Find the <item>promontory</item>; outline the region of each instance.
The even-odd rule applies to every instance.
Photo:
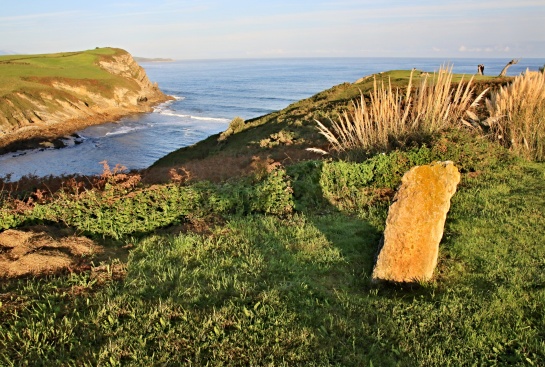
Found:
[[[115,48],[97,48],[92,50],[51,54],[0,56],[0,153],[20,149],[34,147],[92,125],[113,121],[127,115],[151,111],[153,106],[171,98],[159,90],[158,86],[149,80],[144,70],[127,51]]]

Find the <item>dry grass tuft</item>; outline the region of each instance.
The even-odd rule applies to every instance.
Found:
[[[455,90],[452,86],[452,67],[441,67],[438,73],[432,76],[424,75],[418,87],[413,90],[413,76],[412,72],[405,92],[392,88],[391,82],[386,83],[374,81],[374,89],[370,92],[368,104],[361,92],[359,101],[352,102],[353,111],[344,111],[337,121],[331,121],[332,130],[318,121],[319,132],[326,137],[335,151],[342,152],[358,150],[367,152],[387,150],[393,146],[403,146],[409,141],[433,134],[464,123],[471,125],[463,119],[467,116],[471,119],[477,118],[471,109],[476,106],[486,91],[480,94],[477,98],[473,98],[472,78],[466,83],[460,82]]]
[[[485,101],[490,116],[487,120],[494,139],[499,141],[503,145],[511,149],[516,153],[530,159],[541,161],[545,160],[545,72],[527,72],[524,74],[516,77],[510,85],[501,88],[496,92],[492,93],[490,98]]]

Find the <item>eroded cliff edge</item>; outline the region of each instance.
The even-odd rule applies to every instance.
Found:
[[[126,115],[151,111],[153,106],[171,98],[159,90],[158,86],[149,80],[143,68],[139,66],[130,54],[124,50],[111,48],[102,48],[88,51],[41,55],[0,56],[0,153],[27,148],[33,148],[91,125],[114,121]]]

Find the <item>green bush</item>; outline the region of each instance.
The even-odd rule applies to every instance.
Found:
[[[76,197],[62,193],[51,203],[36,205],[30,217],[36,221],[43,221],[60,222],[88,233],[112,237],[117,239],[128,234],[150,232],[157,228],[169,225],[174,223],[195,210],[200,198],[199,193],[192,188],[172,185],[165,185],[144,190],[119,198],[112,198],[106,193],[92,190]]]
[[[199,186],[204,189],[208,198],[206,202],[207,208],[207,212],[212,213],[224,214],[228,213],[244,215],[242,214],[258,213],[278,215],[282,215],[290,213],[293,209],[293,201],[291,184],[285,170],[281,168],[277,168],[272,171],[260,179],[256,177],[240,180],[219,185],[215,185],[207,183],[200,183]]]
[[[41,223],[45,222],[62,223],[91,235],[105,236],[117,239],[127,235],[149,233],[158,228],[165,227],[184,220],[188,217],[214,215],[259,213],[277,215],[289,214],[293,209],[292,191],[289,179],[284,169],[276,168],[260,177],[248,178],[222,184],[215,184],[203,182],[188,186],[182,186],[171,184],[130,191],[114,185],[107,185],[103,191],[90,190],[79,193],[59,192],[51,201],[34,205],[25,210],[15,209],[6,206],[0,210],[0,228],[5,229],[12,228],[25,223]]]
[[[219,139],[218,137],[218,141],[223,141],[227,139],[230,135],[235,134],[243,130],[245,126],[245,121],[240,117],[235,117],[230,123],[228,128],[223,132],[221,133]]]
[[[398,187],[404,174],[413,167],[417,165],[424,165],[436,161],[452,160],[461,171],[477,171],[506,159],[504,150],[484,139],[477,139],[466,134],[455,131],[450,134],[445,134],[435,140],[433,149],[426,146],[416,147],[405,151],[397,150],[384,154],[379,154],[360,163],[340,161],[310,161],[299,163],[288,168],[288,172],[292,179],[293,194],[296,210],[305,210],[332,205],[340,210],[357,211],[374,203],[380,193],[391,192]]]
[[[291,213],[294,205],[293,203],[292,190],[289,179],[284,169],[275,169],[267,175],[265,179],[255,184],[250,192],[250,210],[253,212],[259,212],[268,214],[283,215]]]
[[[305,161],[287,167],[287,174],[291,177],[293,192],[294,208],[299,211],[321,207],[323,206],[325,202],[323,192],[320,183],[320,179],[324,162],[322,161]]]
[[[3,208],[1,209],[0,210],[0,229],[7,229],[15,227],[21,224],[22,224],[22,216],[18,215],[15,213],[7,209]]]

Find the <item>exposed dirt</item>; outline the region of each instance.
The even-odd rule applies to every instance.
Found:
[[[253,154],[241,155],[218,154],[209,156],[201,159],[195,159],[189,160],[183,163],[176,163],[174,160],[161,166],[153,166],[140,172],[142,177],[142,182],[146,184],[161,184],[173,181],[184,182],[205,180],[215,182],[222,182],[231,178],[246,176],[256,171],[256,159],[266,163],[269,160],[280,163],[285,166],[306,160],[315,159],[320,156],[304,149],[307,147],[302,145],[289,147],[281,146],[258,153]]]
[[[73,230],[46,226],[34,226],[16,230],[10,229],[0,233],[0,278],[14,278],[29,275],[37,276],[55,273],[62,271],[88,268],[92,260],[97,261],[97,257],[103,257],[106,252],[104,248],[88,238],[76,235]]]

